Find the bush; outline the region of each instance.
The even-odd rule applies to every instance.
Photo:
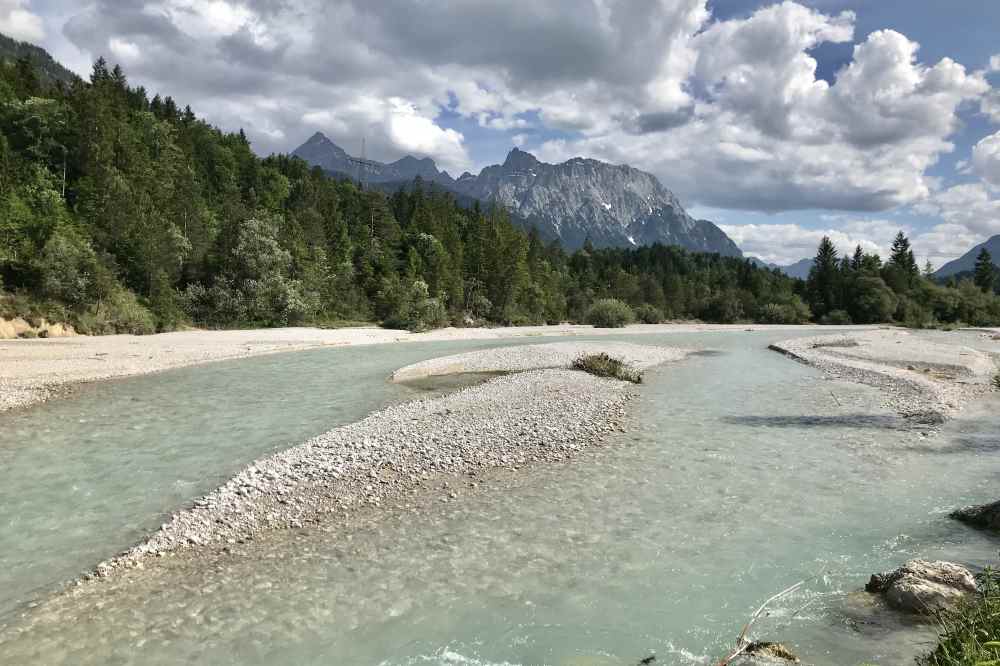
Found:
[[[821,324],[830,325],[849,325],[853,323],[849,314],[842,310],[833,310],[822,317],[820,321]]]
[[[440,298],[430,297],[428,285],[421,280],[415,280],[408,286],[402,285],[396,280],[384,280],[380,296],[385,312],[382,325],[387,328],[402,329],[419,332],[448,325],[449,321],[447,310]]]
[[[575,369],[580,370],[599,377],[612,378],[635,383],[642,383],[642,373],[629,366],[622,361],[604,353],[581,356],[575,360],[571,366]]]
[[[788,303],[766,303],[758,312],[757,320],[761,323],[772,324],[798,324],[807,323],[811,317],[811,311],[798,295],[793,295]]]
[[[607,328],[618,328],[626,326],[634,321],[634,315],[632,309],[625,303],[617,299],[602,299],[595,302],[586,313],[586,323],[596,327]]]
[[[664,314],[657,308],[650,304],[643,304],[635,309],[635,315],[640,322],[646,324],[658,324],[664,320]]]
[[[977,579],[979,591],[975,598],[953,611],[944,613],[940,618],[942,630],[938,646],[931,654],[918,661],[926,666],[971,666],[981,664],[996,664],[1000,659],[1000,575],[988,567]]]

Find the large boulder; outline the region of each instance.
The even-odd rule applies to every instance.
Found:
[[[891,607],[901,611],[920,614],[932,614],[938,611],[950,608],[970,594],[975,593],[977,589],[974,577],[970,571],[961,565],[942,561],[931,562],[917,559],[909,561],[896,570],[880,574],[874,574],[865,588],[867,592],[881,594]]]
[[[950,517],[975,527],[984,529],[1000,531],[1000,501],[982,505],[966,507],[955,511],[950,514]]]

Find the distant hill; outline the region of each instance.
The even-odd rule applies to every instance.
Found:
[[[946,264],[933,274],[935,278],[945,278],[956,276],[961,273],[972,273],[975,268],[975,263],[981,249],[985,247],[992,257],[994,264],[1000,266],[1000,235],[995,235],[986,241],[974,247],[959,258]]]
[[[779,266],[778,268],[788,276],[805,280],[809,277],[809,273],[814,263],[814,258],[807,258],[786,266]]]
[[[803,259],[790,265],[780,265],[764,261],[756,257],[747,258],[757,267],[772,270],[776,269],[791,277],[802,279],[807,279],[814,262],[812,258]]]
[[[0,33],[0,61],[7,63],[12,63],[23,56],[29,58],[38,71],[43,84],[48,85],[62,83],[68,86],[79,80],[78,76],[53,59],[49,53],[40,47],[24,42],[20,42]]]

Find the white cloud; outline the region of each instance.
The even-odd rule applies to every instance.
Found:
[[[42,40],[45,35],[43,20],[40,16],[31,11],[30,0],[0,0],[0,32],[18,40],[36,42]]]
[[[981,140],[973,147],[972,156],[973,167],[983,180],[995,186],[1000,187],[1000,131]]]
[[[115,37],[109,40],[108,45],[112,54],[124,64],[131,64],[137,62],[141,57],[141,53],[138,45],[130,41]]]
[[[838,228],[813,229],[797,224],[780,223],[776,224],[763,224],[719,225],[739,245],[746,255],[758,257],[768,262],[783,265],[789,265],[802,259],[815,256],[819,243],[824,236],[829,237],[842,256],[853,254],[856,246],[861,245],[864,251],[885,257],[896,233],[901,230],[908,234],[909,229],[887,220],[853,220]]]
[[[410,103],[400,98],[390,98],[388,108],[386,126],[393,143],[408,152],[418,155],[435,155],[443,167],[459,171],[469,166],[469,160],[463,144],[463,134],[451,129],[442,129],[431,119],[420,115],[416,107]]]
[[[989,64],[989,71],[994,72],[1000,72],[1000,54],[997,54],[990,57]]]

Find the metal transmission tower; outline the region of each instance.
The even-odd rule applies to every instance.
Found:
[[[366,139],[362,137],[362,143],[361,158],[347,156],[348,161],[356,165],[358,172],[358,181],[362,191],[367,191],[367,182],[369,171],[375,171],[377,167],[381,165],[377,162],[367,159],[366,146]],[[372,249],[374,249],[375,235],[374,202],[370,207],[371,212],[370,227],[370,241]]]

